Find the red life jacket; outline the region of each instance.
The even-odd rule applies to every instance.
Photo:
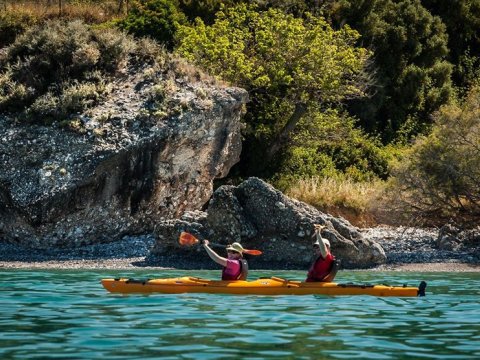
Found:
[[[328,253],[325,259],[319,256],[309,269],[307,277],[306,282],[315,282],[322,281],[330,272],[334,262],[335,258],[331,253]]]
[[[226,273],[226,267],[223,268],[222,273],[222,280],[245,280],[247,279],[248,271],[248,262],[244,259],[238,259],[240,266],[239,270],[237,274],[231,275]]]

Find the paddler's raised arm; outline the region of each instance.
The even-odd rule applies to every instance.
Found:
[[[315,230],[316,242],[313,244],[318,246],[321,254],[323,258],[327,258],[326,257],[329,251],[326,246],[324,241],[321,235],[321,230],[325,227],[324,225],[314,224]]]
[[[209,241],[207,240],[203,240],[203,246],[210,257],[211,259],[220,265],[221,265],[225,267],[227,266],[227,259],[218,255],[216,252],[209,247]]]

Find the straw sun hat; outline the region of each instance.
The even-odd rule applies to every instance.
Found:
[[[241,254],[243,253],[243,248],[241,244],[237,242],[235,242],[227,246],[226,250],[229,251],[233,251],[237,252]]]

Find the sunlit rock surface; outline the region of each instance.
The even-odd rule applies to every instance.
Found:
[[[306,204],[289,198],[265,182],[257,178],[249,178],[237,187],[231,186],[222,186],[216,190],[205,212],[198,211],[185,214],[181,219],[165,221],[157,226],[157,242],[152,252],[160,264],[183,267],[206,265],[211,261],[200,246],[187,247],[178,245],[178,236],[182,230],[191,232],[200,239],[208,239],[213,242],[224,245],[235,241],[241,242],[244,247],[262,250],[264,255],[248,258],[253,268],[305,268],[312,261],[313,223],[323,224],[327,226],[321,234],[330,241],[333,254],[342,261],[343,266],[347,268],[365,268],[385,263],[386,257],[382,247],[377,243],[364,238],[359,231],[346,220],[325,214]],[[224,254],[224,249],[219,249],[220,253]]]
[[[107,101],[85,114],[77,115],[84,132],[75,132],[56,124],[45,126],[23,124],[0,114],[0,238],[34,247],[69,246],[116,240],[125,234],[150,233],[160,219],[178,217],[186,211],[200,208],[211,197],[214,179],[225,176],[232,165],[238,162],[241,150],[240,117],[248,96],[246,91],[236,88],[220,87],[198,83],[192,84],[179,81],[179,90],[170,101],[176,108],[170,116],[162,118],[143,116],[149,105],[152,83],[148,83],[135,71],[113,84],[114,89]]]

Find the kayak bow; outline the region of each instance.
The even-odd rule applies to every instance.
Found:
[[[317,282],[301,282],[274,277],[268,278],[262,278],[252,281],[231,281],[211,280],[194,277],[178,277],[180,278],[157,279],[145,279],[141,280],[121,278],[117,279],[102,279],[101,282],[105,289],[114,293],[159,293],[168,294],[191,293],[227,294],[248,295],[359,295],[408,297],[425,296],[426,282],[422,281],[418,287],[399,286],[345,283]]]

